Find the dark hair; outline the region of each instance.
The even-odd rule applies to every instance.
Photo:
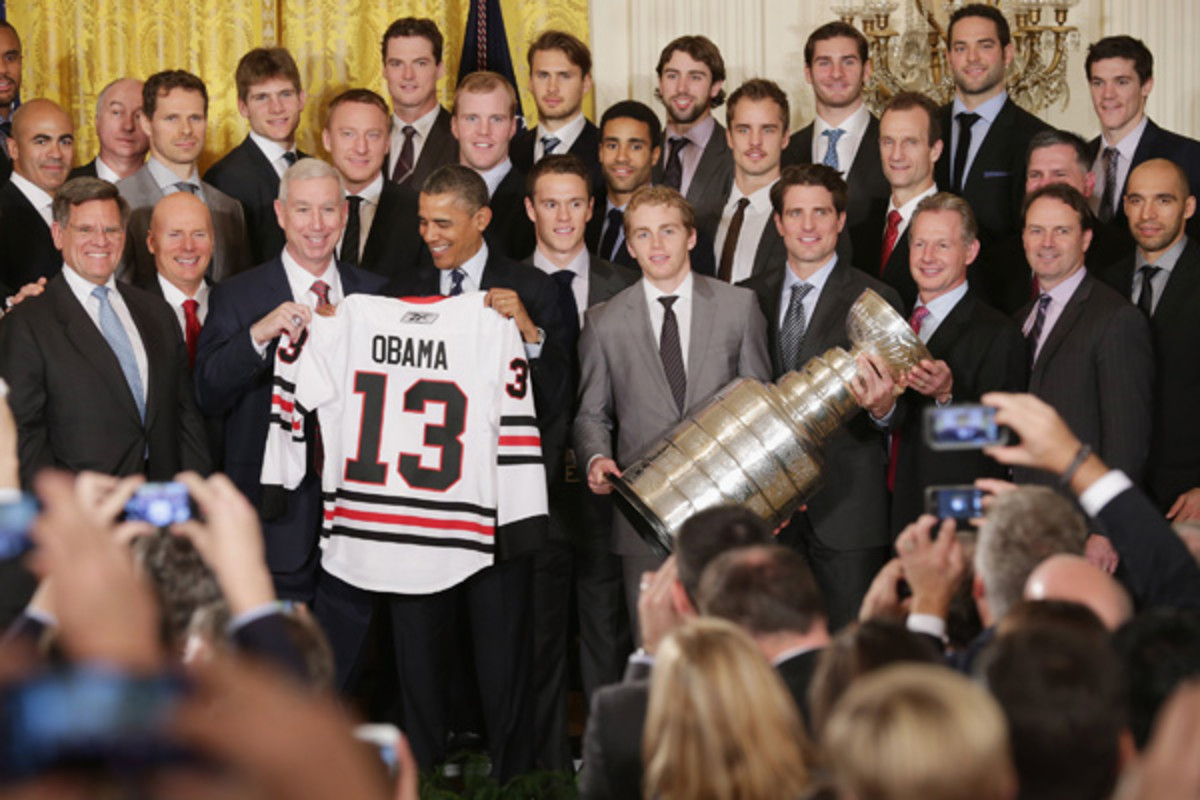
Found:
[[[538,180],[545,175],[574,175],[583,180],[590,197],[592,175],[591,171],[580,158],[570,153],[552,154],[544,157],[531,168],[526,177],[526,194],[532,198]]]
[[[183,70],[169,70],[156,73],[147,78],[143,86],[143,114],[149,119],[153,118],[156,108],[158,99],[165,96],[175,89],[198,92],[202,95],[206,115],[208,106],[208,97],[205,83],[198,76]]]
[[[928,143],[931,147],[942,138],[942,129],[938,105],[927,96],[921,93],[905,91],[897,93],[887,103],[880,115],[880,121],[888,112],[921,109],[926,112],[928,120]]]
[[[488,205],[488,191],[486,183],[480,175],[471,168],[457,164],[447,164],[432,172],[422,186],[420,193],[430,195],[452,194],[474,213],[484,206]]]
[[[771,203],[775,214],[783,214],[783,203],[787,190],[793,186],[818,186],[826,189],[832,194],[835,210],[840,214],[845,211],[848,198],[848,186],[837,170],[824,164],[791,164],[782,170],[779,180],[771,187],[770,194]]]
[[[381,42],[381,57],[386,62],[388,41],[393,38],[404,37],[422,37],[427,39],[431,44],[436,64],[441,64],[443,55],[444,38],[436,24],[431,19],[415,17],[404,17],[393,21],[384,32]]]
[[[838,38],[849,38],[856,42],[859,58],[864,63],[869,60],[869,44],[865,36],[853,25],[839,20],[824,24],[812,31],[805,44],[804,51],[805,65],[811,68],[817,42]]]
[[[662,125],[656,113],[647,105],[635,100],[625,100],[616,103],[608,108],[601,117],[599,124],[599,132],[602,141],[605,128],[608,122],[614,119],[623,118],[633,119],[646,125],[650,136],[648,144],[652,149],[660,145],[662,132]]]
[[[1031,139],[1027,149],[1025,162],[1027,169],[1033,154],[1037,150],[1054,146],[1065,145],[1070,147],[1074,150],[1076,163],[1085,174],[1092,170],[1092,159],[1087,142],[1075,133],[1069,131],[1050,128],[1038,132]]]
[[[271,48],[255,48],[246,53],[240,60],[236,68],[235,77],[238,100],[245,102],[251,86],[276,78],[284,79],[292,83],[298,93],[301,89],[301,78],[296,64],[288,49],[280,47]]]
[[[1127,35],[1117,35],[1103,38],[1089,45],[1085,61],[1085,74],[1090,80],[1092,65],[1097,61],[1115,58],[1131,60],[1140,83],[1144,84],[1153,77],[1153,55],[1142,41]]]
[[[532,69],[534,54],[541,51],[556,50],[561,50],[571,63],[580,68],[582,75],[586,76],[590,74],[592,66],[592,59],[588,46],[577,37],[567,32],[556,30],[548,30],[541,33],[528,48],[527,55],[528,66]]]
[[[726,109],[726,119],[728,126],[732,127],[734,117],[737,104],[743,99],[753,101],[772,100],[779,106],[781,114],[783,131],[788,131],[790,116],[790,107],[787,95],[775,82],[768,79],[758,78],[752,78],[743,83],[730,95]]]
[[[661,78],[664,67],[675,52],[681,51],[693,59],[706,65],[709,69],[714,83],[725,81],[726,76],[725,65],[719,49],[710,39],[701,35],[685,35],[677,38],[668,44],[661,53],[656,69],[656,74]],[[717,108],[724,102],[725,94],[723,87],[709,103],[709,108]]]
[[[770,543],[771,535],[762,519],[748,510],[737,506],[719,506],[696,513],[684,522],[675,538],[675,555],[679,581],[695,605],[701,576],[705,568],[720,555],[736,548]]]
[[[1082,230],[1092,230],[1095,225],[1095,220],[1086,198],[1075,188],[1066,184],[1056,183],[1043,186],[1033,192],[1026,197],[1022,206],[1022,225],[1029,210],[1036,201],[1044,197],[1056,199],[1070,207],[1078,214]]]
[[[1099,800],[1110,796],[1117,778],[1119,758],[1119,737],[1126,724],[1124,685],[1119,658],[1103,630],[1063,623],[1030,625],[999,637],[982,653],[980,671],[986,685],[1001,706],[1009,723],[1013,756],[1023,800]]]
[[[327,130],[335,111],[340,105],[348,103],[359,103],[373,106],[379,109],[388,120],[389,131],[392,124],[392,114],[385,100],[377,93],[372,90],[361,88],[352,88],[344,91],[334,97],[329,103],[326,110],[324,128]]]
[[[954,25],[964,18],[973,17],[978,17],[990,20],[995,24],[1000,45],[1005,49],[1011,42],[1011,35],[1009,23],[1000,9],[991,5],[980,3],[973,3],[961,7],[951,14],[946,33],[947,41],[947,47],[951,47]]]
[[[1163,608],[1149,610],[1133,618],[1114,633],[1114,644],[1124,664],[1130,728],[1139,749],[1144,748],[1148,742],[1158,712],[1171,694],[1183,681],[1200,675],[1200,616],[1196,612]]]
[[[825,617],[823,598],[812,572],[805,559],[796,551],[777,545],[759,545],[725,552],[706,567],[701,577],[697,598],[702,615],[725,618],[755,636],[783,632],[808,633],[815,621]]]
[[[195,611],[205,605],[224,598],[215,576],[188,539],[161,530],[135,539],[132,546],[134,560],[146,576],[156,596],[161,613],[163,641],[181,654],[189,624]]]
[[[130,212],[129,206],[115,185],[107,181],[91,177],[78,177],[67,181],[55,192],[52,204],[52,219],[63,227],[67,226],[72,208],[94,200],[111,200],[117,204],[122,228],[127,225]]]

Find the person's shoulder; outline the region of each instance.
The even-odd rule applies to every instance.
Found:
[[[247,151],[247,147],[256,147],[248,135],[244,140],[226,153],[206,170],[203,176],[203,181],[218,187],[224,182],[238,179],[251,154]]]
[[[248,298],[253,296],[263,287],[269,286],[280,280],[286,281],[286,275],[283,270],[281,257],[277,256],[265,262],[242,272],[230,276],[215,284],[212,288],[212,293],[216,295],[227,296],[231,298]]]

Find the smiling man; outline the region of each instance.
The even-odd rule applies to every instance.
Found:
[[[97,177],[114,183],[134,173],[144,164],[149,145],[148,139],[137,120],[142,108],[142,81],[132,78],[118,78],[103,88],[97,98],[95,126],[100,145],[97,158],[71,171],[70,177]]]
[[[61,256],[51,235],[53,194],[67,181],[74,147],[74,129],[69,115],[53,102],[45,99],[34,99],[25,103],[14,113],[12,135],[7,140],[7,149],[13,163],[13,173],[8,183],[0,187],[0,283],[12,291],[41,278],[49,278],[61,271]]]
[[[139,123],[150,142],[150,158],[142,168],[116,185],[130,208],[125,253],[119,277],[139,283],[150,280],[156,272],[154,260],[146,246],[150,217],[155,204],[166,195],[183,191],[197,195],[209,207],[214,227],[214,254],[207,277],[216,282],[252,266],[244,214],[240,203],[211,184],[201,181],[195,165],[204,147],[207,124],[208,99],[205,84],[196,76],[181,70],[158,72],[148,78],[143,87],[142,108]]]
[[[242,56],[235,73],[239,113],[249,122],[250,130],[245,140],[208,169],[204,180],[240,201],[245,214],[253,264],[262,263],[275,256],[284,245],[284,237],[274,214],[273,204],[278,192],[279,179],[288,166],[307,155],[295,149],[295,135],[306,100],[297,67],[290,53],[284,48],[255,48]]]
[[[14,105],[20,92],[23,54],[20,39],[16,30],[9,22],[0,20],[0,123],[11,124]],[[0,183],[6,182],[12,171],[12,163],[7,148],[7,142],[11,134],[0,127]]]
[[[457,162],[458,145],[451,131],[450,114],[438,103],[437,84],[444,77],[443,36],[435,23],[427,18],[405,17],[393,21],[384,33],[381,44],[384,76],[393,108],[389,163],[386,173],[388,179],[419,191],[426,177],[440,166]]]
[[[589,247],[600,258],[625,266],[634,266],[636,262],[625,246],[623,218],[626,205],[636,190],[650,183],[654,166],[661,152],[657,143],[661,135],[661,124],[656,114],[645,104],[631,99],[613,104],[601,117],[599,161],[606,191],[603,209],[596,207],[586,233]]]
[[[583,97],[592,89],[591,69],[593,60],[587,45],[573,35],[562,31],[548,30],[539,35],[530,46],[527,54],[530,75],[529,87],[538,109],[538,124],[517,134],[512,143],[511,152],[514,164],[527,174],[534,164],[546,155],[570,153],[581,159],[594,175],[598,174],[598,131],[596,126],[582,114]]]
[[[577,464],[586,472],[588,487],[598,495],[612,492],[606,476],[617,473],[690,414],[700,409],[727,383],[739,377],[770,379],[765,322],[752,293],[691,271],[690,250],[697,244],[693,209],[677,191],[664,187],[643,187],[631,197],[624,218],[627,245],[641,269],[643,279],[586,313],[579,347],[581,367],[579,406],[573,429]],[[643,573],[656,569],[660,562],[623,516],[616,513],[613,528],[612,549],[621,559],[632,630],[637,631],[637,600]]]
[[[1092,215],[1083,195],[1067,184],[1051,184],[1034,191],[1025,202],[1024,241],[1027,258],[1036,277],[1041,293],[1017,313],[1032,356],[1029,391],[1055,407],[1077,437],[1110,464],[1118,464],[1137,484],[1143,479],[1149,450],[1152,413],[1153,354],[1147,317],[1120,295],[1091,276],[1085,266],[1085,255],[1092,241]],[[1014,480],[1054,485],[1055,477],[1025,468],[1014,468]]]
[[[151,217],[147,246],[155,258],[157,273],[152,281],[141,287],[162,297],[174,312],[188,349],[189,367],[193,366],[200,331],[208,312],[209,285],[204,277],[213,252],[213,234],[211,216],[206,206],[196,197],[188,193],[176,193],[160,199]]]

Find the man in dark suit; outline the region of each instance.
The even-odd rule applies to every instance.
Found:
[[[721,280],[736,283],[771,268],[781,266],[786,256],[782,240],[771,219],[770,189],[779,178],[781,154],[788,141],[789,105],[786,94],[771,80],[753,79],[743,84],[730,95],[727,107],[727,141],[732,153],[735,167],[734,178],[723,202],[720,222],[716,232],[713,252],[717,265],[717,277]]]
[[[295,134],[306,99],[295,62],[286,48],[253,48],[240,59],[235,74],[239,112],[249,122],[250,132],[243,142],[210,167],[204,177],[207,182],[239,201],[243,209],[248,233],[252,264],[259,264],[275,257],[284,246],[285,240],[274,213],[274,202],[277,197],[280,177],[286,168],[305,155],[295,148]]]
[[[322,138],[332,163],[341,175],[348,202],[347,221],[337,252],[339,262],[360,267],[385,277],[393,287],[403,276],[415,269],[422,247],[417,229],[415,192],[408,186],[385,180],[382,170],[387,158],[389,117],[386,104],[378,94],[366,89],[351,89],[340,94],[329,102]]]
[[[1130,171],[1144,161],[1156,158],[1165,158],[1181,166],[1191,187],[1200,186],[1200,141],[1161,128],[1145,115],[1145,105],[1153,87],[1153,56],[1143,42],[1130,36],[1121,35],[1102,38],[1089,46],[1085,64],[1094,109],[1101,126],[1101,134],[1088,144],[1098,187],[1090,205],[1102,222],[1114,222],[1123,231],[1126,225],[1122,200]],[[1188,235],[1200,239],[1200,218],[1194,216],[1187,224]]]
[[[586,239],[589,250],[603,259],[622,266],[636,267],[636,261],[625,245],[623,220],[626,205],[636,190],[650,184],[654,165],[659,159],[660,149],[657,143],[661,137],[661,125],[656,114],[646,105],[634,100],[625,100],[612,105],[601,117],[599,161],[605,189],[603,208],[595,208],[587,226]]]
[[[165,196],[156,205],[151,218],[147,246],[156,263],[156,274],[139,287],[162,298],[173,311],[188,350],[189,369],[194,363],[200,332],[208,312],[210,286],[204,277],[213,252],[212,220],[206,205],[195,196],[185,192]]]
[[[599,498],[584,489],[571,449],[566,449],[564,472],[549,476],[550,539],[535,556],[533,593],[536,720],[539,768],[569,770],[572,764],[567,735],[568,650],[571,607],[578,609],[579,661],[584,690],[588,697],[601,686],[620,680],[623,658],[631,640],[622,604],[621,566],[609,547],[612,509],[606,498]],[[550,155],[539,160],[530,173],[526,209],[534,224],[538,243],[530,262],[559,282],[560,299],[567,327],[579,327],[585,309],[607,300],[636,281],[641,273],[603,260],[587,252],[583,235],[594,205],[590,194],[592,174],[588,166],[574,155]],[[572,384],[579,371],[572,349]]]
[[[443,37],[435,22],[427,18],[405,17],[394,20],[383,34],[381,46],[384,76],[392,103],[390,158],[386,170],[386,179],[408,187],[416,193],[429,175],[439,167],[458,161],[458,145],[451,131],[451,116],[437,101],[437,82],[444,76]]]
[[[849,260],[849,234],[864,222],[870,206],[887,198],[889,191],[882,169],[878,144],[878,122],[866,107],[863,96],[863,86],[871,71],[868,43],[862,33],[852,25],[837,20],[818,27],[810,35],[805,45],[805,79],[812,86],[815,102],[815,121],[795,133],[783,155],[783,165],[822,163],[837,169],[849,186],[846,231],[840,244],[839,255]],[[860,264],[855,253],[854,264]]]
[[[13,175],[0,189],[0,283],[14,292],[26,284],[49,278],[61,272],[62,256],[52,236],[52,197],[67,179],[74,147],[74,129],[69,115],[51,100],[36,99],[25,103],[14,113],[12,135],[7,140],[7,147],[13,163]]]
[[[909,322],[929,349],[934,360],[924,360],[906,375],[907,388],[893,424],[893,471],[892,532],[896,535],[922,513],[925,488],[941,484],[967,484],[980,477],[1007,477],[1007,470],[978,450],[934,451],[926,443],[924,414],[928,407],[960,403],[977,403],[986,391],[1023,391],[1028,379],[1028,352],[1019,328],[1011,319],[981,302],[967,284],[967,270],[979,251],[975,221],[969,205],[959,196],[943,192],[929,197],[917,206],[910,224],[912,277],[919,291]]]
[[[894,289],[841,261],[836,252],[839,235],[845,225],[847,185],[832,167],[816,164],[787,166],[771,193],[776,223],[788,251],[786,267],[771,269],[743,284],[755,291],[761,309],[768,322],[772,375],[776,379],[833,346],[850,347],[845,325],[847,313],[864,289],[871,288],[899,311],[902,302]],[[852,420],[827,444],[824,487],[808,501],[807,510],[797,512],[779,538],[807,556],[825,599],[830,624],[835,629],[856,618],[859,604],[875,574],[887,559],[890,546],[886,477],[887,457],[884,435],[862,414]],[[863,357],[859,362],[859,373],[851,386],[859,403],[877,419],[890,418],[897,393],[884,367]]]
[[[452,111],[452,130],[459,144],[459,163],[476,171],[487,184],[492,220],[485,233],[489,247],[506,258],[519,260],[528,257],[534,249],[533,227],[525,213],[525,177],[523,172],[515,167],[509,156],[509,147],[517,127],[516,115],[518,106],[516,91],[507,79],[497,73],[482,71],[465,76],[457,86]]]
[[[883,172],[891,189],[890,197],[872,199],[862,223],[851,227],[854,265],[872,275],[876,275],[900,294],[906,309],[913,308],[918,291],[909,266],[910,243],[909,228],[915,210],[922,200],[935,194],[938,188],[933,179],[934,166],[943,152],[940,124],[936,106],[925,96],[915,93],[904,92],[893,96],[879,119],[877,135]]]
[[[935,175],[938,186],[964,197],[971,205],[978,221],[983,252],[994,242],[1019,229],[1025,159],[1030,137],[1051,126],[1017,106],[1008,95],[1004,80],[1005,70],[1015,54],[1008,23],[1000,9],[979,3],[962,6],[952,14],[947,34],[948,63],[956,86],[954,100],[940,111],[945,156],[939,161]]]
[[[512,140],[511,157],[515,166],[524,173],[529,173],[533,165],[546,155],[570,153],[581,159],[589,168],[595,182],[600,180],[598,156],[599,139],[597,127],[582,114],[582,99],[592,88],[591,72],[592,60],[588,46],[571,34],[556,29],[543,32],[530,46],[527,54],[530,76],[529,87],[538,109],[538,125],[521,131]]]
[[[8,152],[7,141],[11,134],[11,127],[14,105],[19,95],[22,75],[22,46],[16,29],[6,21],[0,19],[0,185],[7,181],[12,172],[12,162]]]
[[[1055,408],[1078,438],[1089,445],[1108,463],[1124,471],[1136,482],[1143,480],[1150,444],[1154,358],[1149,325],[1144,315],[1124,297],[1092,277],[1084,267],[1085,253],[1091,243],[1091,214],[1084,196],[1066,184],[1052,184],[1033,192],[1025,203],[1024,244],[1040,290],[1039,296],[1016,314],[1030,347],[1032,361],[1029,390]],[[1045,476],[1021,468],[1014,470],[1015,481],[1049,483]]]
[[[993,244],[985,255],[976,260],[970,271],[973,288],[990,305],[1007,314],[1013,314],[1036,294],[1032,269],[1026,259],[1022,232],[1018,231]],[[1025,190],[1027,196],[1046,184],[1063,183],[1072,186],[1087,198],[1092,199],[1095,193],[1095,176],[1091,170],[1091,157],[1086,143],[1074,133],[1052,129],[1039,131],[1030,141],[1026,167]],[[1092,243],[1089,248],[1088,265],[1099,277],[1111,264],[1132,254],[1134,243],[1127,230],[1122,230],[1115,224],[1094,220]]]
[[[280,333],[296,338],[317,307],[355,293],[378,293],[385,283],[381,277],[335,262],[333,256],[346,216],[339,176],[331,166],[315,159],[303,159],[283,174],[277,212],[287,243],[279,258],[215,286],[209,298],[209,313],[200,335],[194,373],[198,405],[204,414],[224,421],[224,470],[262,515],[266,556],[279,597],[311,602],[314,594],[318,559],[317,536],[321,521],[320,476],[311,472],[296,490],[280,498],[264,497],[261,481],[263,454],[270,421],[274,355]]]
[[[131,210],[126,239],[126,251],[119,277],[135,282],[145,280],[156,271],[153,259],[146,247],[146,236],[153,207],[166,194],[185,191],[198,195],[209,208],[214,224],[214,254],[208,278],[216,282],[252,266],[244,214],[239,202],[212,185],[201,181],[196,164],[204,146],[207,124],[208,101],[206,85],[199,77],[181,70],[154,73],[143,85],[143,109],[138,122],[150,141],[150,159],[137,172],[119,182],[118,187]]]
[[[131,175],[143,166],[149,147],[148,138],[137,120],[142,108],[142,81],[134,78],[118,78],[103,88],[97,98],[95,127],[100,146],[98,155],[86,164],[71,170],[70,177],[97,177],[114,183]]]
[[[679,569],[670,591],[675,618],[685,620],[701,615],[730,620],[751,636],[764,656],[773,663],[807,723],[807,690],[819,656],[829,642],[821,596],[810,569],[800,555],[788,549],[767,544],[753,528],[745,510],[714,509],[719,515],[739,514],[721,527],[709,511],[692,518],[709,523],[710,533],[704,537],[696,527],[676,538],[676,559]],[[652,667],[633,670],[624,683],[602,689],[593,700],[584,737],[584,767],[580,780],[580,796],[586,800],[637,797],[643,773],[642,743]],[[741,535],[730,535],[729,529],[743,528]]]
[[[65,265],[41,295],[27,299],[0,323],[0,374],[9,384],[8,400],[18,427],[18,454],[22,486],[30,487],[40,469],[89,470],[117,476],[144,474],[151,480],[169,481],[181,468],[207,472],[210,467],[202,421],[197,412],[189,380],[185,347],[171,312],[161,301],[139,289],[115,282],[113,275],[122,254],[126,208],[112,183],[82,177],[63,186],[55,196],[53,234]],[[32,579],[7,574],[0,582],[8,599],[32,589]]]
[[[1185,233],[1185,226],[1195,214],[1196,201],[1182,167],[1165,159],[1150,159],[1131,169],[1125,190],[1124,213],[1137,246],[1135,254],[1098,272],[1097,276],[1148,313],[1155,354],[1154,412],[1146,483],[1150,496],[1176,521],[1200,519],[1200,423],[1193,412],[1195,394],[1200,388],[1200,365],[1194,357],[1200,347],[1200,333],[1193,318],[1200,301],[1200,244]]]
[[[679,191],[696,210],[696,229],[710,239],[714,236],[721,217],[721,202],[726,195],[733,176],[733,161],[724,130],[712,114],[724,101],[725,64],[717,46],[705,36],[689,35],[672,40],[662,51],[656,69],[658,80],[656,95],[664,104],[667,114],[667,123],[660,160],[654,167],[653,182]]]

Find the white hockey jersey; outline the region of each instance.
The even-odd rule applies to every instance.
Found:
[[[264,455],[262,483],[295,489],[308,469],[303,414],[315,408],[320,424],[323,467],[324,517],[322,567],[335,576],[365,590],[421,595],[448,589],[495,562],[497,528],[544,524],[547,510],[546,483],[528,365],[516,324],[483,305],[483,292],[455,297],[401,300],[363,295],[349,295],[329,318],[318,315],[294,344],[283,336],[276,353],[271,426]]]

